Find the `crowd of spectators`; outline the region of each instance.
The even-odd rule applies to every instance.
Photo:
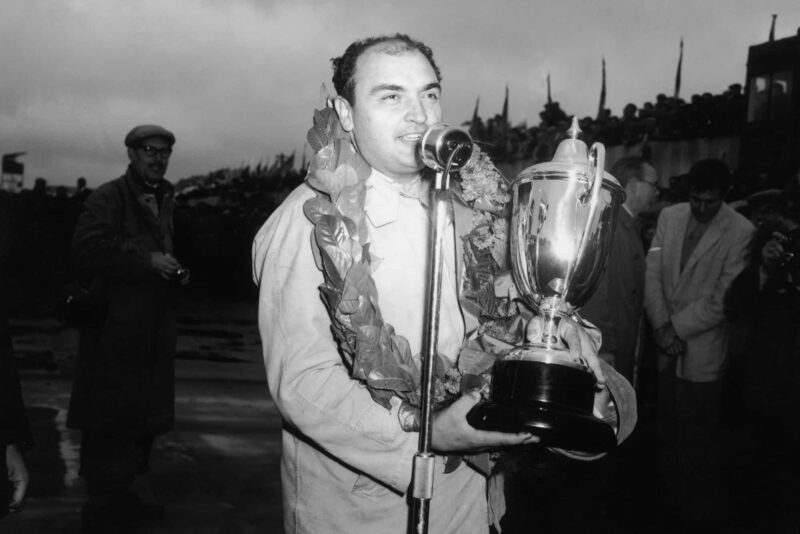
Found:
[[[656,141],[682,140],[700,137],[733,136],[739,134],[745,121],[746,101],[741,84],[731,84],[723,93],[715,95],[707,93],[693,95],[689,102],[662,94],[656,96],[655,103],[647,101],[640,107],[632,103],[626,104],[621,117],[613,114],[606,107],[594,118],[587,116],[578,120],[586,142],[600,141],[607,146],[633,146],[641,144],[647,140]],[[569,117],[557,101],[546,103],[539,115],[540,121],[538,125],[529,128],[525,123],[511,127],[507,117],[497,114],[485,122],[477,116],[463,124],[469,127],[472,137],[483,145],[496,163],[512,163],[516,161],[536,162],[549,160],[562,136],[569,127]]]
[[[303,181],[305,172],[289,166],[289,157],[278,156],[279,165],[261,166],[219,170],[206,175],[187,178],[178,182],[174,220],[175,228],[176,256],[192,271],[192,283],[186,291],[200,297],[246,298],[255,294],[250,265],[250,247],[256,231],[272,211],[292,189]],[[49,188],[44,178],[36,178],[33,189],[24,189],[16,195],[0,190],[12,212],[13,238],[7,269],[7,287],[2,288],[18,314],[58,313],[62,290],[73,278],[70,256],[70,242],[83,203],[91,190],[80,186],[70,189],[64,186]]]
[[[192,270],[192,291],[215,297],[245,298],[254,294],[250,270],[250,247],[256,231],[273,210],[305,178],[305,170],[296,168],[294,156],[280,154],[271,164],[223,169],[176,181],[175,240],[180,261]],[[54,309],[59,300],[61,288],[70,281],[69,243],[82,203],[90,192],[82,178],[74,188],[48,186],[44,178],[38,178],[31,189],[12,196],[17,230],[9,274],[17,283],[12,293],[18,296],[14,301],[29,309]],[[739,84],[733,84],[721,95],[694,95],[689,102],[661,94],[640,107],[629,103],[618,118],[605,108],[597,118],[584,117],[578,121],[587,142],[602,141],[606,146],[646,144],[646,140],[678,140],[701,136],[737,135],[744,122],[745,98]],[[511,126],[506,116],[498,114],[484,122],[478,115],[464,123],[473,137],[498,164],[520,162],[527,164],[550,160],[569,125],[569,117],[557,102],[548,102],[541,111],[539,124],[530,128],[523,124]],[[681,177],[674,177],[674,187],[662,191],[662,205],[685,200]],[[655,224],[656,213],[643,214],[646,231]]]

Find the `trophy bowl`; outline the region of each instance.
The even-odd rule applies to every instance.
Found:
[[[508,432],[530,432],[539,437],[541,445],[590,452],[610,450],[616,443],[615,432],[609,424],[593,415],[596,378],[586,363],[572,358],[558,335],[559,322],[566,317],[571,317],[592,295],[604,269],[616,223],[616,214],[626,195],[616,179],[604,171],[604,146],[595,142],[589,151],[578,137],[580,132],[574,119],[567,139],[561,142],[552,161],[535,165],[522,171],[512,183],[511,260],[515,284],[524,301],[541,316],[543,328],[539,336],[499,357],[493,367],[489,400],[472,409],[467,419],[472,426],[480,429]]]

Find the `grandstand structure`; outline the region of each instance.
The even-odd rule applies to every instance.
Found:
[[[777,181],[771,185],[782,187],[781,180],[798,172],[800,168],[800,27],[796,35],[751,46],[748,53],[746,90],[747,98],[747,117],[741,136],[741,150],[738,169],[751,174],[763,174]]]
[[[22,190],[24,181],[24,164],[16,160],[27,153],[26,152],[5,153],[2,157],[2,172],[0,175],[0,190],[11,192],[17,192]]]

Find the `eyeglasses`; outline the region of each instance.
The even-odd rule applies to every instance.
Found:
[[[660,193],[660,189],[658,185],[655,183],[642,179],[639,180],[639,181],[649,186],[653,192],[654,191],[656,193]]]
[[[147,157],[154,157],[157,155],[163,158],[167,158],[171,155],[172,151],[172,147],[167,147],[159,148],[149,145],[145,145],[138,147],[143,150]]]
[[[642,180],[642,181],[657,191],[659,190],[658,188],[658,184],[654,184],[653,182],[649,182],[646,180]]]

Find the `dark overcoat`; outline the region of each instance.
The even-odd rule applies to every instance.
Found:
[[[587,304],[579,311],[580,315],[593,323],[601,330],[603,337],[601,352],[614,353],[614,367],[630,381],[634,381],[634,366],[641,323],[644,311],[644,279],[646,267],[645,258],[639,223],[624,208],[620,208],[613,241],[611,246],[607,265],[594,294]]]
[[[150,255],[154,252],[172,253],[174,191],[170,183],[162,180],[157,188],[150,188],[129,168],[125,175],[98,188],[86,201],[72,240],[72,258],[76,269],[103,298],[106,313],[99,322],[81,327],[76,370],[68,416],[68,427],[133,433],[160,434],[170,429],[174,418],[174,355],[176,343],[176,283],[161,278],[151,266]]]

